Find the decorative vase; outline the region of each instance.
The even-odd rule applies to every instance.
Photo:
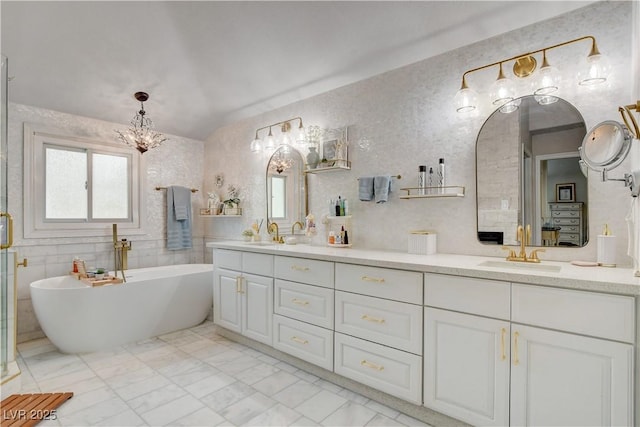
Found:
[[[320,159],[319,155],[316,150],[316,147],[309,147],[309,152],[306,157],[307,163],[310,169],[315,169],[319,163]]]

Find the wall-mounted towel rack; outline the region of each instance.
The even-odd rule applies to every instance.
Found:
[[[391,178],[400,179],[401,179],[401,175],[399,174],[397,175],[391,175]],[[359,180],[360,180],[360,178],[356,178]]]
[[[168,188],[166,187],[157,186],[156,188],[155,186],[155,190],[159,191],[161,190],[165,190]],[[197,192],[198,190],[199,189],[192,188],[189,190],[193,193]]]

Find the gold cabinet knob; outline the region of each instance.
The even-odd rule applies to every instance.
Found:
[[[22,262],[20,262],[16,263],[16,266],[20,267],[18,266],[26,267],[28,266],[28,262],[27,258],[23,258]]]

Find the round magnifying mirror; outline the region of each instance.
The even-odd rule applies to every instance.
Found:
[[[610,170],[618,166],[626,157],[629,151],[631,143],[631,138],[627,128],[623,125],[615,121],[604,121],[591,129],[586,135],[579,150],[582,160],[592,169],[597,171]]]

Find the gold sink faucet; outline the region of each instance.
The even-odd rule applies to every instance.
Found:
[[[275,233],[275,235],[272,239],[274,242],[279,243],[284,243],[284,241],[283,237],[279,235],[279,228],[277,224],[278,223],[272,222],[268,225],[267,229],[267,233],[271,235]]]
[[[517,256],[513,248],[504,246],[501,248],[510,252],[506,258],[507,261],[540,263],[540,260],[537,255],[540,252],[544,252],[544,249],[533,249],[530,255],[526,255],[526,246],[531,244],[531,226],[527,224],[525,229],[522,225],[518,225],[516,235],[516,239],[520,244],[520,250]]]
[[[294,235],[295,233],[295,229],[296,225],[299,226],[300,230],[303,230],[304,228],[304,224],[299,221],[297,221],[292,225],[291,234]]]

